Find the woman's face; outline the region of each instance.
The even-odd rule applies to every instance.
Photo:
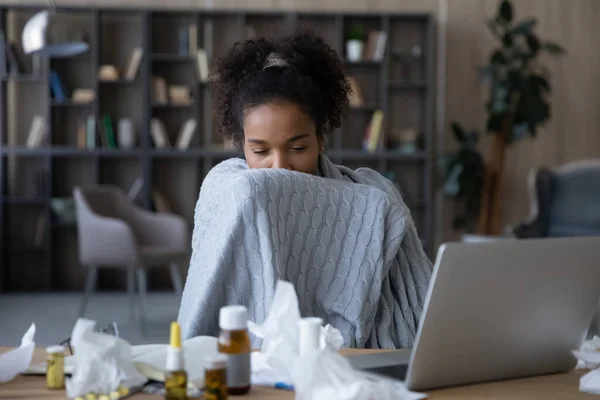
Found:
[[[283,101],[275,101],[245,111],[243,124],[244,132],[244,153],[249,168],[281,168],[311,174],[316,174],[318,170],[318,159],[321,148],[321,141],[317,136],[316,127],[310,116],[294,103]]]

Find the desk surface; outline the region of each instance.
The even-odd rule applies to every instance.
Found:
[[[584,371],[574,371],[569,373],[552,375],[459,387],[428,392],[429,399],[497,399],[526,400],[573,399],[571,400],[594,398],[594,396],[578,392],[579,380]],[[46,389],[44,377],[39,376],[18,376],[12,381],[5,383],[0,383],[0,399],[65,399],[65,391],[51,391]],[[250,394],[241,398],[251,399],[284,400],[294,398],[294,394],[290,392],[260,387],[253,387]],[[45,351],[42,347],[35,350],[32,362],[36,363],[44,360]],[[142,400],[159,399],[163,397],[143,394],[139,394],[129,397],[133,400]],[[346,350],[347,354],[353,354],[369,352],[374,350]],[[0,355],[11,348],[0,347]]]

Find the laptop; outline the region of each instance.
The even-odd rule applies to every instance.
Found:
[[[448,243],[440,246],[415,341],[412,351],[400,350],[383,353],[347,357],[354,368],[404,381],[408,389],[420,391],[430,389],[570,371],[578,363],[572,353],[585,339],[600,298],[600,237],[580,237],[551,239],[503,240],[478,243]]]

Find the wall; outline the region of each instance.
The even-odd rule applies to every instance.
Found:
[[[535,141],[525,140],[510,149],[507,160],[506,176],[505,223],[515,223],[527,215],[529,206],[526,187],[526,175],[531,168],[543,165],[550,166],[582,158],[600,157],[600,132],[596,129],[600,124],[600,95],[595,88],[600,87],[600,52],[594,39],[600,28],[596,27],[596,21],[600,20],[600,2],[596,0],[514,0],[518,18],[532,16],[538,18],[538,31],[542,38],[559,42],[568,49],[568,55],[560,60],[546,60],[552,75],[553,93],[551,97],[553,117]],[[439,30],[438,57],[438,86],[439,100],[437,106],[438,147],[440,153],[455,146],[445,129],[454,118],[467,126],[482,127],[485,117],[483,108],[484,93],[477,79],[476,67],[486,62],[491,48],[495,43],[484,24],[485,18],[493,14],[498,0],[359,0],[261,0],[251,1],[229,0],[94,0],[58,0],[58,5],[102,5],[107,7],[136,6],[179,8],[244,8],[388,10],[401,11],[431,11],[437,16]],[[438,242],[455,238],[456,234],[450,227],[451,207],[438,197],[439,211],[437,229]],[[42,5],[47,3],[28,0],[7,0],[4,4],[29,3]]]

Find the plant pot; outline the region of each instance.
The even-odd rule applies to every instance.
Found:
[[[349,62],[357,62],[362,60],[364,43],[360,40],[348,40],[346,44],[346,57]]]

